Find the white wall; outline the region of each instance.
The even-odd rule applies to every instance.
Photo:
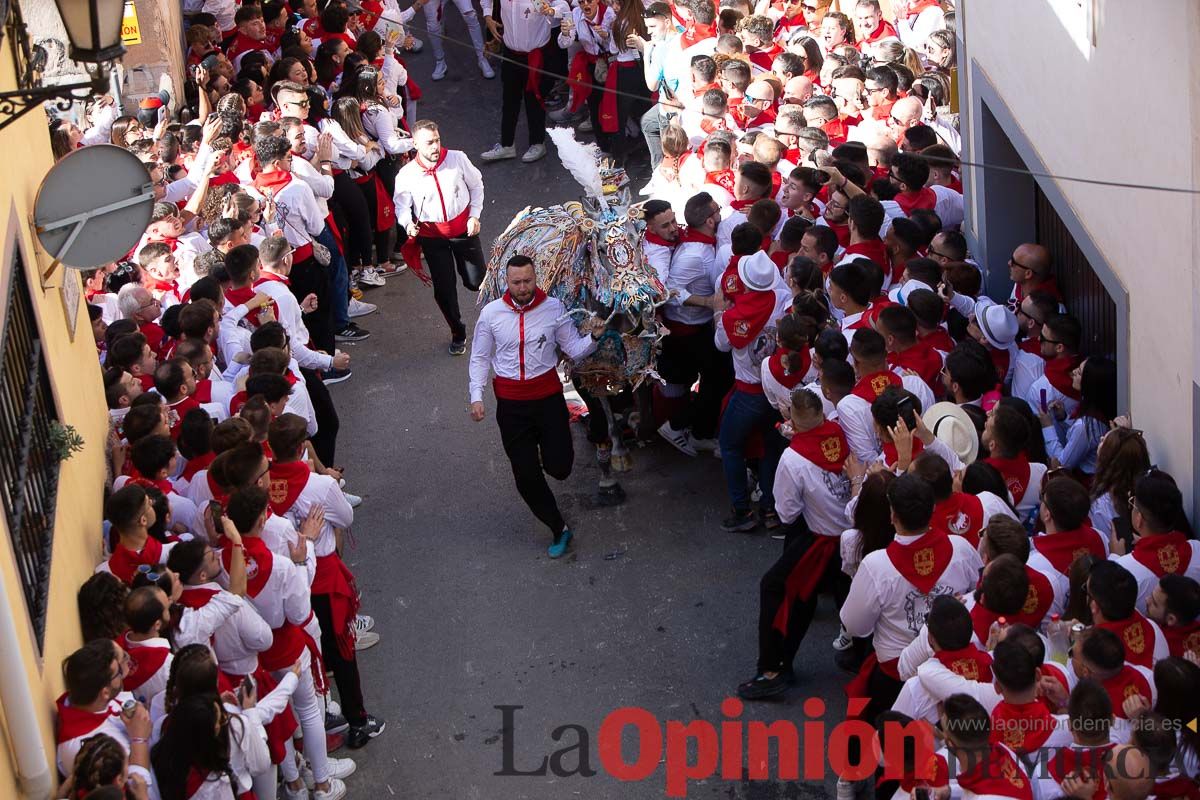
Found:
[[[1012,133],[1029,141],[1042,161],[1053,174],[1182,187],[1200,186],[1200,5],[1191,0],[1095,0],[1095,46],[1080,48],[1078,31],[1068,31],[1054,6],[1061,0],[960,0],[959,26],[964,48],[960,55],[960,75],[969,80],[973,63],[995,87],[1021,130]],[[1193,481],[1193,384],[1200,376],[1200,322],[1193,322],[1200,294],[1200,196],[1102,187],[1059,180],[1060,191],[1129,295],[1129,395],[1134,424],[1146,431],[1155,461],[1178,477],[1187,495]],[[1006,253],[988,253],[991,269],[1003,269]],[[977,137],[966,106],[964,110],[964,138]]]

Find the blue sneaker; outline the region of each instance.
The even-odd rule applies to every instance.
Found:
[[[548,549],[548,556],[552,559],[557,559],[563,556],[566,552],[572,537],[572,533],[569,528],[565,528],[559,535]]]

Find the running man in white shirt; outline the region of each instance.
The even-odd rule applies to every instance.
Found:
[[[556,366],[562,357],[577,360],[593,352],[603,327],[594,326],[590,336],[578,334],[564,314],[564,304],[537,288],[534,262],[526,256],[513,256],[506,265],[507,292],[482,309],[475,328],[470,361],[470,417],[477,422],[484,419],[483,391],[489,371],[494,372],[493,385],[497,403],[496,418],[520,495],[537,518],[551,530],[554,540],[547,553],[557,559],[565,553],[572,537],[542,472],[564,481],[571,473],[574,456],[568,414]]]

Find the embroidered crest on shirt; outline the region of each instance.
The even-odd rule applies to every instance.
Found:
[[[1180,565],[1180,558],[1178,550],[1174,544],[1169,544],[1160,548],[1157,553],[1158,561],[1164,572],[1174,574],[1178,572]]]
[[[1002,762],[1001,771],[1002,775],[1013,787],[1022,787],[1024,784],[1024,780],[1020,774],[1018,774],[1017,767],[1013,761],[1007,759]],[[1019,740],[1024,738],[1018,734]],[[1006,740],[1008,735],[1006,733]]]
[[[885,374],[880,374],[871,379],[871,388],[876,395],[882,394],[887,389],[890,384],[889,377]]]
[[[1143,631],[1141,624],[1135,624],[1125,628],[1122,635],[1125,645],[1133,652],[1137,654],[1143,653],[1146,645]]]
[[[952,533],[962,536],[968,532],[970,525],[970,520],[968,515],[964,512],[960,511],[950,523],[948,527]]]
[[[1138,686],[1134,684],[1130,684],[1123,689],[1123,698],[1127,700],[1129,698],[1140,694]]]
[[[257,575],[259,571],[259,567],[257,562],[253,557],[245,556],[245,572],[247,579],[254,579]]]
[[[1023,614],[1030,614],[1036,611],[1038,605],[1039,597],[1036,587],[1030,583],[1022,610]]]
[[[832,463],[840,461],[842,457],[842,446],[840,438],[832,436],[821,441],[820,446],[822,454],[828,462]]]
[[[950,666],[950,670],[961,677],[971,681],[979,681],[979,671],[977,662],[971,658],[955,659]]]
[[[269,498],[272,503],[282,503],[287,499],[288,489],[288,484],[286,480],[280,479],[271,480],[269,490]]]
[[[913,556],[913,562],[914,568],[918,575],[922,576],[926,576],[932,573],[935,565],[935,556],[932,547],[925,547],[917,551]]]
[[[1194,632],[1186,637],[1184,644],[1184,650],[1196,653],[1200,653],[1200,632]]]

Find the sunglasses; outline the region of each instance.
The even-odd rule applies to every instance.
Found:
[[[146,577],[146,579],[153,583],[157,583],[165,574],[153,571],[151,565],[141,564],[143,565],[138,565],[137,572]]]

